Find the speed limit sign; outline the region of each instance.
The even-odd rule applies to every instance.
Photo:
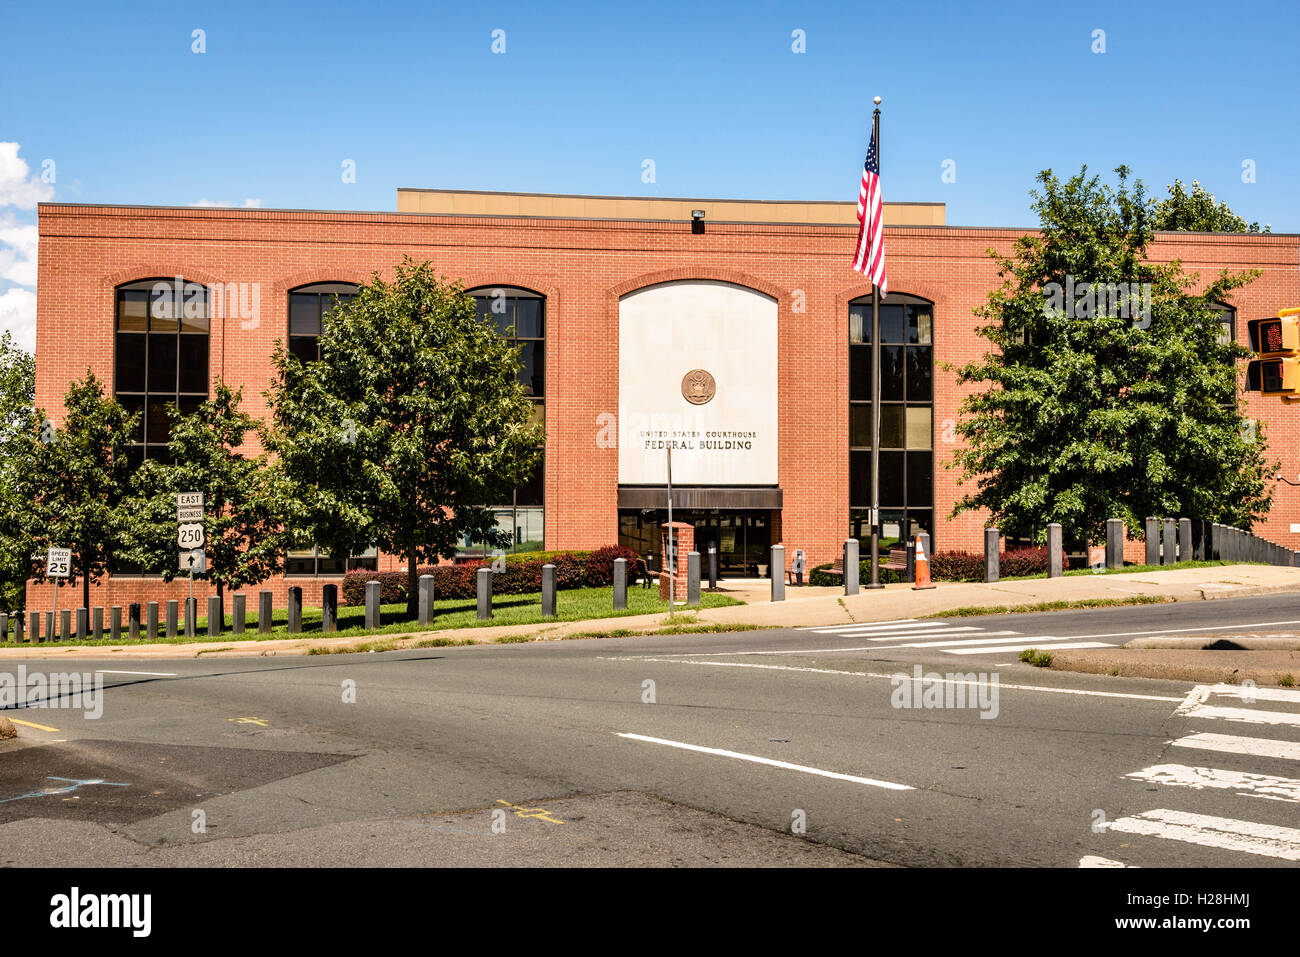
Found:
[[[54,578],[68,578],[70,574],[71,550],[66,548],[49,547],[47,555],[47,577]]]
[[[202,548],[205,544],[205,532],[203,523],[186,523],[178,525],[178,536],[177,541],[179,549],[190,550]]]

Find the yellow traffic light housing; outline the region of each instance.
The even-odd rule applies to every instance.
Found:
[[[1289,396],[1300,391],[1300,357],[1275,357],[1250,361],[1247,367],[1247,376],[1246,391],[1259,391],[1265,396]]]
[[[1266,396],[1281,396],[1285,399],[1299,398],[1300,388],[1300,308],[1281,309],[1276,317],[1249,320],[1247,324],[1252,349],[1258,353],[1259,358],[1248,362],[1246,378],[1246,391],[1257,391]]]

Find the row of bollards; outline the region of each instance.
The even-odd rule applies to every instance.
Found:
[[[25,629],[22,615],[14,616],[14,642],[29,642],[84,640],[102,641],[106,633],[104,607],[60,609],[57,632],[53,611],[29,613],[30,626]],[[147,641],[157,641],[161,632],[169,640],[177,639],[181,633],[188,639],[195,638],[197,627],[197,600],[188,597],[183,603],[177,601],[133,603],[126,607],[126,636],[133,641],[140,640],[142,632]],[[322,587],[322,632],[337,631],[338,585],[327,584]],[[221,598],[209,596],[207,608],[207,637],[216,639],[226,630]],[[295,586],[288,589],[288,632],[302,633],[302,588]],[[271,633],[273,626],[273,592],[266,590],[259,593],[257,629],[259,633]],[[247,625],[246,596],[237,592],[233,597],[232,634],[243,635]],[[123,606],[110,606],[107,634],[112,642],[120,642],[123,632]],[[10,614],[0,613],[0,642],[8,642]]]

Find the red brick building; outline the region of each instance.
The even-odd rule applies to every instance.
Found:
[[[481,297],[483,311],[517,339],[547,433],[544,469],[499,514],[520,548],[579,549],[626,541],[645,551],[656,543],[666,442],[674,442],[674,517],[694,523],[698,547],[717,546],[734,573],[757,571],[771,542],[805,549],[811,564],[835,557],[868,502],[869,403],[858,363],[870,348],[851,346],[870,287],[849,265],[857,228],[853,204],[607,198],[400,189],[397,213],[45,204],[40,206],[36,400],[57,423],[67,383],[91,369],[129,406],[144,413],[137,455],[157,454],[165,437],[163,404],[194,405],[217,377],[244,391],[246,409],[262,416],[276,340],[310,356],[321,310],[376,270],[387,277],[404,255],[428,261]],[[947,227],[942,204],[885,204],[890,293],[882,308],[881,507],[887,534],[931,530],[935,548],[981,548],[983,522],[978,514],[947,518],[958,493],[950,461],[961,391],[942,363],[959,364],[984,352],[972,311],[999,281],[986,249],[1009,253],[1020,229]],[[1247,320],[1300,304],[1300,236],[1161,234],[1150,252],[1208,277],[1222,269],[1260,268],[1263,275],[1226,304],[1240,340]],[[1300,466],[1297,410],[1251,395],[1244,406],[1263,421],[1270,448],[1289,478]],[[98,605],[184,596],[185,584],[117,573],[91,599]],[[343,568],[327,556],[296,556],[287,575],[267,584],[282,602],[286,587],[300,584],[309,603]],[[1300,490],[1280,485],[1263,536],[1300,549]],[[193,315],[151,316],[150,289],[178,278],[203,290]],[[30,607],[44,607],[46,586],[29,585]],[[379,568],[398,567],[399,560],[379,555]]]

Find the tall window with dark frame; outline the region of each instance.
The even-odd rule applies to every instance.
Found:
[[[1217,313],[1220,326],[1219,343],[1224,344],[1237,342],[1236,331],[1236,309],[1229,305],[1215,302],[1210,304],[1210,308]],[[1224,403],[1225,407],[1236,409],[1239,401],[1234,377],[1234,384],[1231,396],[1225,398]]]
[[[167,406],[175,404],[182,414],[190,414],[209,397],[209,299],[206,285],[162,278],[139,281],[116,288],[114,396],[129,412],[140,415],[130,453],[133,466],[147,458],[170,462],[167,444],[171,435]]]
[[[288,327],[288,351],[302,362],[318,361],[320,357],[319,339],[323,321],[336,306],[348,304],[357,296],[358,287],[351,283],[322,282],[296,288],[289,292]],[[318,547],[287,552],[285,564],[285,576],[290,577],[325,575],[339,575],[351,570],[377,570],[377,550],[372,547],[362,554],[345,558],[325,553]]]
[[[291,290],[289,296],[289,314],[288,347],[290,352],[303,362],[319,360],[319,339],[322,329],[322,321],[336,305],[345,305],[355,298],[358,288],[354,283],[317,283]]]
[[[881,391],[880,452],[879,456],[881,548],[883,554],[923,531],[934,536],[933,371],[933,304],[918,297],[893,292],[879,305]],[[869,556],[870,534],[872,419],[872,308],[869,296],[849,303],[850,400],[849,419],[850,470],[850,535],[860,540],[863,557]]]
[[[476,301],[479,317],[494,324],[500,334],[519,350],[520,368],[518,375],[533,401],[535,421],[545,424],[545,384],[546,298],[525,288],[508,287],[482,287],[469,291]],[[511,502],[493,506],[499,528],[511,535],[512,551],[535,551],[544,548],[544,460],[539,462],[529,481],[514,490]],[[476,544],[466,541],[465,549],[474,549]]]

